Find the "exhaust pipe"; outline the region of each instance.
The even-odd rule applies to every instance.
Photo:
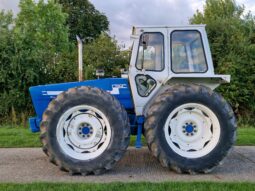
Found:
[[[83,43],[81,38],[80,40],[80,38],[77,34],[76,37],[78,44],[78,80],[79,82],[83,81]]]

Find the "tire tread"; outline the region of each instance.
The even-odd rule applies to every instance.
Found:
[[[43,145],[42,149],[45,154],[49,157],[49,161],[55,165],[57,165],[61,171],[69,172],[70,175],[75,175],[79,174],[84,176],[90,174],[98,175],[103,173],[107,170],[110,170],[114,165],[117,162],[122,158],[126,151],[129,144],[130,138],[130,132],[129,121],[127,113],[124,108],[117,99],[110,94],[98,88],[86,86],[76,88],[72,88],[67,91],[60,94],[52,101],[50,103],[44,113],[40,127],[41,132],[40,135],[40,139]],[[63,162],[55,156],[54,152],[50,146],[48,134],[49,124],[52,119],[54,114],[61,109],[61,105],[68,100],[73,98],[74,96],[78,94],[82,95],[84,92],[88,92],[94,95],[99,96],[107,102],[113,105],[113,107],[117,109],[119,117],[123,120],[126,125],[124,129],[124,138],[121,142],[120,148],[116,151],[114,156],[108,156],[102,163],[98,164],[99,168],[89,169],[81,168],[74,169],[67,164]]]

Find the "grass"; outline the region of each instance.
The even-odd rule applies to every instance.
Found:
[[[239,146],[255,146],[255,128],[239,128],[237,132],[237,138],[236,145]],[[136,136],[132,136],[130,141],[130,145],[135,145],[136,140]],[[142,137],[142,144],[145,145],[146,145],[146,142],[144,137]]]
[[[255,146],[255,128],[239,128],[237,132],[237,140],[236,145],[243,146]]]
[[[113,191],[129,191],[133,190],[146,191],[148,190],[153,191],[161,191],[165,190],[178,191],[182,190],[183,191],[205,191],[203,190],[212,191],[226,191],[230,190],[235,191],[240,191],[238,190],[247,191],[254,190],[255,184],[253,183],[224,183],[202,182],[172,182],[158,183],[141,182],[137,183],[114,183],[100,184],[96,183],[90,184],[79,183],[74,184],[74,183],[70,184],[64,183],[42,183],[20,184],[0,184],[0,190],[11,191],[11,190],[28,191],[45,191],[43,190],[52,191],[59,191],[57,190],[66,191],[77,190],[98,191],[102,191],[106,190]]]
[[[3,148],[13,148],[32,147],[41,147],[41,144],[39,140],[39,133],[32,133],[28,128],[18,127],[13,127],[6,125],[8,126],[0,126],[0,147]]]
[[[29,129],[28,128],[16,127],[12,127],[7,125],[5,126],[0,126],[0,147],[3,148],[12,148],[33,147],[41,147],[41,144],[38,137],[39,137],[39,133],[31,133]],[[238,133],[236,145],[243,146],[255,146],[255,128],[249,128],[245,127],[245,128],[242,127],[238,129]],[[135,145],[136,136],[131,136],[130,145],[133,146]],[[146,145],[146,141],[145,141],[144,137],[142,137],[142,141],[143,145]]]

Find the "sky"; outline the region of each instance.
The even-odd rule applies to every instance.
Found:
[[[206,0],[90,0],[99,11],[104,13],[108,18],[110,22],[110,32],[111,36],[115,36],[119,42],[119,43],[124,44],[122,43],[128,44],[130,37],[132,26],[147,25],[183,25],[188,24],[188,20],[192,17],[196,10],[203,10],[203,6]],[[19,12],[18,5],[19,0],[0,0],[0,9],[11,10],[15,13]],[[249,9],[255,16],[255,0],[236,0],[237,3],[245,6],[248,12]]]

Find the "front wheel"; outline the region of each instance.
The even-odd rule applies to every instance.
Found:
[[[205,173],[211,171],[213,167],[217,166],[221,160],[225,157],[227,153],[233,144],[235,139],[236,129],[236,124],[234,114],[231,108],[223,98],[218,94],[205,87],[196,85],[177,85],[168,88],[156,98],[155,102],[151,106],[147,114],[147,118],[145,124],[145,134],[149,148],[152,151],[153,155],[157,157],[163,166],[168,167],[178,172],[195,173]]]
[[[93,173],[94,174],[100,174],[107,170],[111,169],[114,165],[124,154],[129,144],[130,131],[127,114],[125,110],[121,105],[118,100],[108,93],[97,88],[87,87],[81,87],[77,88],[72,88],[65,92],[57,96],[57,98],[52,101],[44,113],[41,125],[41,137],[44,152],[49,156],[51,162],[59,166],[61,170],[67,171],[71,174],[80,174],[85,175]]]

